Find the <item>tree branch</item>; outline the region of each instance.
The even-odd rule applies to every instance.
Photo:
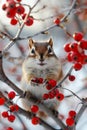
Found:
[[[40,103],[38,105],[38,100],[35,96],[34,98],[34,94],[32,97],[32,94],[30,92],[26,94],[28,95],[24,97],[24,92],[20,89],[13,83],[8,79],[4,73],[2,65],[2,56],[1,54],[0,61],[0,73],[1,71],[0,76],[0,80],[6,83],[7,84],[14,90],[22,97],[25,98],[26,101],[26,99],[33,104],[36,104],[37,105],[44,111],[49,115],[47,116],[51,116],[57,123],[62,129],[65,129],[66,127],[64,123],[57,117],[56,117],[50,109],[46,106],[44,105],[46,104]]]
[[[28,111],[26,111],[20,107],[19,106],[19,110],[15,113],[20,114],[28,118],[29,119],[31,119],[33,115],[34,114]],[[40,120],[41,125],[43,125],[46,129],[51,130],[55,130],[55,128],[54,128],[43,120],[39,118]],[[1,91],[0,92],[0,97],[3,97],[5,100],[6,101],[5,105],[9,108],[9,106],[13,105],[13,102],[9,100],[3,95]]]
[[[60,25],[53,25],[55,24],[52,25],[49,27],[43,30],[42,31],[30,36],[23,38],[24,37],[20,38],[22,37],[18,38],[18,40],[23,40],[28,39],[32,37],[34,37],[40,34],[44,34],[43,33],[48,31],[49,30],[53,29],[55,27],[60,27]],[[61,23],[65,21],[66,21],[67,17],[69,16],[73,9],[76,4],[76,1],[78,0],[73,0],[72,6],[71,7],[66,15],[61,19]]]
[[[2,54],[7,51],[8,51],[8,49],[14,45],[17,40],[22,40],[26,39],[37,36],[37,35],[42,34],[45,32],[47,32],[49,30],[53,29],[55,27],[61,27],[58,25],[53,25],[43,30],[42,31],[30,36],[23,38],[19,37],[24,26],[24,24],[25,23],[23,22],[21,26],[18,30],[15,37],[11,40],[3,50]],[[76,3],[76,0],[73,0],[72,6],[71,7],[68,13],[61,19],[61,23],[65,21],[68,16],[69,16],[73,9]],[[31,9],[29,7],[30,10],[28,14],[25,18],[25,20],[23,21],[25,21],[27,17],[31,12],[36,5],[37,5],[40,0],[38,0],[36,3]]]
[[[75,120],[76,124],[77,124],[82,115],[87,107],[87,102],[83,103],[79,111],[76,116]]]

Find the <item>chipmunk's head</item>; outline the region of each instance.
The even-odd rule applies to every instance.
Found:
[[[55,55],[53,49],[53,42],[51,38],[50,39],[50,40],[46,42],[38,42],[34,41],[31,39],[29,39],[29,57],[32,57],[38,60],[38,64],[40,65],[44,65],[45,64],[45,60],[50,58],[54,56]]]

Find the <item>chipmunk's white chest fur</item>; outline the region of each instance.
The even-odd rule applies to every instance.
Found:
[[[48,57],[48,59],[44,61],[44,65],[40,66],[42,65],[39,65],[39,61],[35,59],[31,58],[25,61],[23,65],[23,72],[25,76],[25,78],[27,78],[26,75],[29,76],[27,75],[33,74],[37,77],[41,78],[39,77],[41,77],[45,79],[46,78],[48,74],[53,74],[58,75],[58,71],[60,74],[61,68],[61,64],[59,60],[53,57],[49,59]]]
[[[60,62],[57,58],[51,57],[53,58],[50,58],[44,61],[44,65],[41,66],[39,65],[39,61],[34,59],[35,58],[30,58],[26,60],[23,64],[23,77],[22,82],[23,80],[22,84],[23,84],[22,86],[23,90],[28,91],[28,90],[34,94],[35,96],[42,97],[43,94],[49,91],[46,89],[46,85],[45,87],[42,83],[42,85],[32,86],[28,80],[29,75],[35,75],[33,76],[40,78],[41,76],[44,80],[45,78],[46,80],[47,76],[56,75],[56,76],[60,75],[61,70],[61,66]]]

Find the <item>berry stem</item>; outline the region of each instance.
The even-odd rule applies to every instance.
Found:
[[[82,99],[76,94],[72,91],[64,87],[61,87],[61,88],[66,90],[70,92],[82,102]]]

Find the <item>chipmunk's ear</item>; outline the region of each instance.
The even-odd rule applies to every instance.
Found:
[[[51,37],[49,41],[50,42],[48,42],[51,47],[53,46],[53,41]]]
[[[29,48],[33,48],[32,47],[34,44],[34,42],[32,38],[30,38],[29,41]]]

